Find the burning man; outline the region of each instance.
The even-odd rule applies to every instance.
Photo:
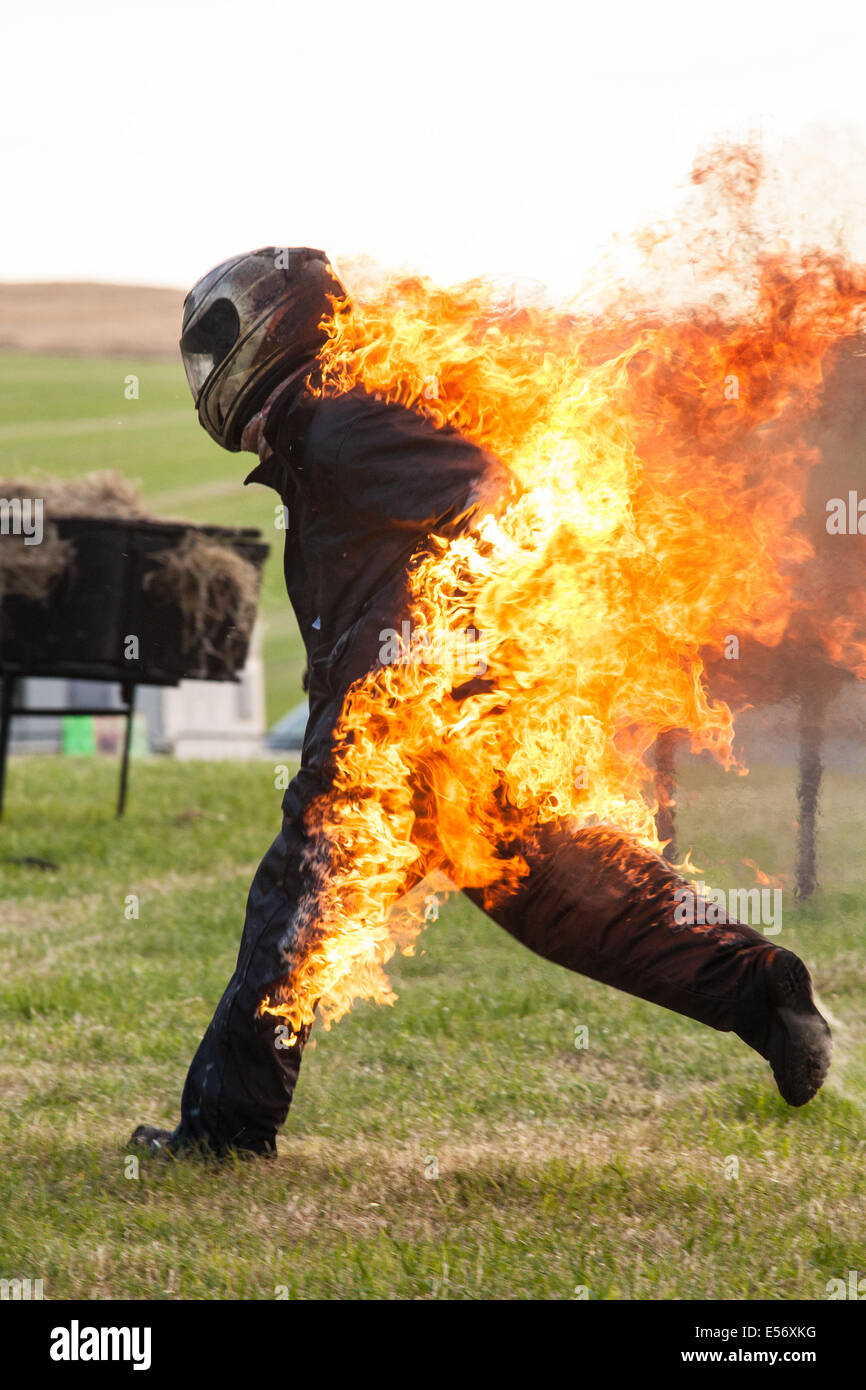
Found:
[[[486,516],[497,515],[516,496],[518,484],[499,460],[449,426],[439,427],[411,409],[379,399],[359,386],[332,396],[315,388],[326,319],[347,296],[323,252],[266,248],[222,263],[199,281],[185,300],[181,351],[200,422],[220,447],[256,453],[259,461],[246,480],[274,488],[286,508],[285,578],[306,650],[310,709],[300,768],[284,796],[282,827],[253,878],[236,968],[191,1065],[182,1096],[180,1124],[172,1132],[140,1125],[131,1142],[149,1151],[272,1154],[293,1095],[310,1023],[289,1030],[261,1005],[290,986],[308,940],[322,881],[321,857],[311,851],[310,808],[328,792],[334,769],[335,733],[346,693],[381,660],[381,633],[399,631],[409,610],[409,576],[436,536],[447,541],[472,533]],[[465,889],[506,931],[548,960],[738,1037],[768,1061],[781,1095],[793,1107],[808,1103],[824,1082],[831,1056],[830,1030],[814,1004],[808,970],[798,957],[737,920],[676,911],[693,887],[663,860],[607,826],[555,821],[536,828],[520,845],[528,872],[496,891]],[[484,675],[454,685],[453,700],[465,699]]]

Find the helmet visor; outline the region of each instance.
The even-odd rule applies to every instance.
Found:
[[[182,358],[187,378],[193,397],[197,401],[202,388],[209,377],[226,357],[236,342],[240,328],[238,312],[234,304],[228,299],[221,299],[212,304],[204,315],[185,332],[180,343]]]
[[[183,351],[183,360],[185,371],[192,395],[196,401],[204,384],[216,365],[212,353],[190,353]]]

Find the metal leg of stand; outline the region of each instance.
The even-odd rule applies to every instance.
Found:
[[[0,690],[0,819],[2,819],[6,769],[12,717],[12,698],[15,678],[11,672],[5,671],[2,676],[2,690]]]
[[[656,822],[657,832],[660,840],[668,842],[663,855],[670,863],[676,863],[678,856],[676,837],[676,751],[681,736],[674,729],[658,734],[655,746],[655,772],[656,793],[659,807]]]
[[[122,817],[124,813],[127,793],[129,761],[132,735],[136,688],[134,684],[127,685],[122,685],[122,694],[127,706],[124,742],[117,807],[117,816]]]
[[[818,810],[823,769],[821,753],[823,744],[825,702],[820,696],[803,693],[800,700],[799,734],[800,738],[799,761],[799,776],[797,791],[799,807],[795,896],[800,899],[810,898],[818,887],[816,840]]]

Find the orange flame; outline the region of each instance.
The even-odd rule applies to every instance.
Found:
[[[767,873],[761,869],[757,862],[749,858],[743,858],[742,863],[753,871],[756,883],[761,886],[782,889],[786,886],[786,879],[782,876],[772,875]]]
[[[704,246],[695,228],[643,240],[648,265],[664,240],[669,266],[693,268],[688,299],[622,293],[602,311],[519,303],[480,279],[446,290],[418,277],[393,281],[332,316],[322,361],[326,393],[361,386],[456,428],[506,462],[520,486],[507,508],[451,543],[435,539],[412,573],[413,623],[447,646],[472,626],[485,636],[484,688],[455,700],[455,672],[447,661],[382,666],[351,688],[341,713],[334,788],[312,808],[310,823],[321,857],[320,887],[284,986],[261,1007],[300,1030],[318,1009],[327,1026],[360,998],[394,1002],[384,966],[397,950],[409,950],[427,915],[413,887],[435,881],[459,888],[513,883],[526,869],[515,845],[533,824],[568,816],[581,826],[605,821],[650,849],[659,850],[645,752],[663,729],[687,730],[693,747],[732,765],[733,716],[729,707],[708,695],[704,663],[733,634],[774,648],[799,610],[797,579],[814,551],[802,526],[807,477],[817,455],[804,434],[822,387],[822,364],[830,347],[860,330],[866,304],[866,271],[837,257],[763,245],[749,219],[761,166],[754,151],[734,149],[698,166],[692,178],[731,212],[727,242],[717,227]],[[863,606],[839,611],[838,593],[825,614],[811,613],[833,656],[861,666],[866,650]]]

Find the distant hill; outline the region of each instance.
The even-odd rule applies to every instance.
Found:
[[[0,350],[83,356],[134,356],[176,361],[184,291],[176,289],[115,284],[46,282],[42,283],[0,283]]]

